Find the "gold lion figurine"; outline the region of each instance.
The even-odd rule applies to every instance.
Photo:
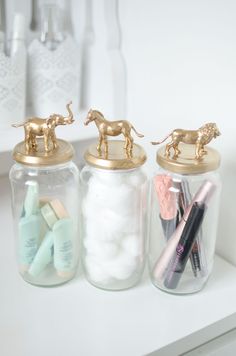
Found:
[[[107,136],[117,136],[123,134],[125,138],[125,143],[124,148],[127,154],[132,153],[133,143],[133,139],[131,135],[131,128],[135,132],[138,137],[142,138],[145,135],[138,133],[130,122],[125,120],[113,121],[109,121],[105,119],[102,113],[96,110],[91,109],[88,113],[86,120],[84,124],[87,125],[91,122],[94,121],[98,129],[99,133],[99,140],[97,148],[98,152],[101,152],[102,145],[104,144],[106,154],[108,153],[108,149]]]
[[[182,142],[186,144],[196,144],[195,159],[200,160],[207,152],[203,147],[208,144],[213,138],[217,138],[220,134],[220,132],[215,123],[207,123],[201,127],[197,130],[190,130],[176,129],[169,134],[166,138],[159,142],[151,142],[151,144],[156,145],[163,143],[167,139],[171,136],[171,142],[166,145],[165,154],[168,158],[170,155],[170,149],[173,148],[174,152],[173,158],[176,159],[181,152],[178,147],[179,143]]]
[[[37,145],[36,136],[44,136],[44,148],[46,152],[50,152],[50,139],[53,145],[53,149],[57,148],[57,141],[55,132],[55,128],[59,125],[65,125],[74,123],[73,114],[69,106],[73,103],[69,102],[66,106],[69,116],[68,114],[68,118],[58,114],[53,114],[48,117],[44,119],[36,117],[31,118],[27,119],[24,123],[18,124],[13,124],[12,126],[17,128],[23,126],[25,131],[25,147],[27,154],[30,150],[37,151]]]

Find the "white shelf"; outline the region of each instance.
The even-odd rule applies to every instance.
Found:
[[[1,287],[0,300],[0,354],[6,356],[40,356],[45,355],[96,356],[137,356],[146,355],[155,351],[155,355],[175,355],[173,346],[184,338],[185,342],[181,350],[187,351],[187,343],[193,336],[198,335],[198,343],[203,342],[229,330],[232,326],[232,320],[236,326],[236,268],[219,257],[216,258],[214,270],[212,276],[204,290],[198,294],[187,296],[175,296],[164,293],[152,286],[146,273],[141,282],[136,288],[120,292],[108,292],[97,289],[87,283],[79,270],[78,277],[69,283],[56,288],[41,288],[32,286],[23,281],[16,271],[13,231],[10,208],[10,193],[8,179],[3,176],[0,180],[0,215],[1,237],[0,262],[0,283]],[[204,330],[204,337],[198,334]]]
[[[55,131],[58,138],[62,138],[71,142],[75,142],[79,140],[84,140],[88,139],[92,137],[94,132],[91,127],[85,127],[84,122],[86,117],[87,111],[81,111],[81,112],[74,114],[75,121],[73,124],[69,125],[62,126],[58,126]],[[19,142],[24,140],[24,127],[14,128],[10,126],[9,128],[0,129],[1,138],[0,141],[0,154],[3,153],[12,151],[15,145]]]

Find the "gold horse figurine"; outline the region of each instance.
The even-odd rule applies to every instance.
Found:
[[[55,128],[59,125],[65,125],[74,123],[73,114],[69,106],[73,103],[69,102],[66,106],[69,116],[68,114],[68,118],[58,114],[51,114],[48,118],[44,119],[36,117],[28,118],[24,123],[18,124],[14,124],[11,126],[16,127],[24,126],[25,134],[25,149],[28,154],[30,150],[37,151],[37,145],[36,136],[44,136],[44,148],[46,152],[50,152],[50,139],[53,145],[53,149],[57,148],[57,141],[55,133]]]
[[[105,152],[107,155],[108,151],[108,147],[107,136],[117,136],[123,134],[125,138],[125,143],[124,148],[127,154],[132,153],[133,143],[133,139],[131,135],[131,128],[135,132],[138,137],[142,138],[145,135],[138,133],[130,122],[125,120],[113,121],[109,121],[105,119],[102,113],[96,110],[91,109],[88,113],[86,120],[84,124],[87,125],[91,122],[94,121],[98,129],[99,133],[99,141],[97,147],[98,152],[101,152],[102,146],[104,143]]]
[[[207,152],[203,147],[208,144],[213,138],[217,138],[220,134],[220,132],[215,123],[207,123],[201,127],[197,130],[190,130],[176,129],[169,134],[166,138],[159,142],[151,142],[151,144],[156,145],[163,143],[167,139],[171,136],[171,142],[166,145],[165,154],[168,158],[170,155],[170,149],[173,148],[174,152],[173,158],[176,159],[181,152],[178,147],[179,143],[182,142],[186,144],[195,144],[196,146],[195,155],[195,159],[200,160]]]

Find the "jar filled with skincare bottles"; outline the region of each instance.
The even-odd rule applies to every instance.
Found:
[[[82,261],[86,277],[90,283],[97,287],[108,290],[122,290],[134,286],[141,278],[144,266],[145,252],[145,230],[147,201],[146,200],[146,177],[141,167],[146,161],[145,151],[139,145],[134,144],[130,132],[133,127],[128,121],[107,121],[100,112],[90,109],[85,125],[94,121],[99,130],[99,143],[91,145],[85,153],[85,159],[87,163],[81,172],[83,225],[82,230]],[[116,136],[123,132],[126,138],[126,142],[115,140],[107,142],[107,135]]]
[[[76,271],[78,259],[78,214],[78,184],[79,172],[72,160],[74,153],[72,146],[68,142],[56,138],[55,129],[57,125],[69,125],[73,123],[73,113],[66,117],[58,114],[54,114],[45,119],[32,118],[27,120],[24,124],[14,125],[15,127],[24,126],[25,132],[25,141],[17,144],[13,152],[13,158],[16,162],[11,169],[10,176],[12,191],[12,205],[16,244],[16,251],[19,271],[24,280],[32,284],[43,286],[52,286],[62,284],[73,278]]]
[[[196,131],[183,130],[179,129],[175,130],[168,136],[171,141],[164,147],[160,148],[157,152],[157,162],[160,167],[156,175],[152,178],[151,185],[150,219],[149,228],[149,267],[151,279],[154,285],[167,292],[177,294],[185,294],[197,292],[203,288],[211,273],[213,265],[221,187],[220,177],[217,171],[220,164],[220,155],[215,149],[204,146],[219,135],[221,135],[215,123],[210,123],[204,125]],[[160,142],[153,142],[154,145]]]

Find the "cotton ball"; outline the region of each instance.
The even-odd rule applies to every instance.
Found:
[[[108,208],[112,210],[117,213],[125,215],[128,214],[133,214],[137,211],[140,197],[136,189],[129,185],[123,183],[116,186],[111,187],[101,183],[96,177],[92,177],[89,182],[88,190],[87,194],[84,198],[83,209],[84,214],[88,216],[93,214],[92,212],[104,207]]]
[[[112,188],[104,185],[97,181],[96,183],[93,182],[89,187],[87,196],[84,198],[93,205],[94,208],[105,207],[110,209],[118,213],[126,214],[130,213],[134,210],[137,205],[138,200],[138,196],[136,190],[126,184],[122,184],[118,186]]]
[[[103,170],[104,171],[96,171],[93,176],[99,179],[101,183],[105,184],[107,186],[114,186],[122,184],[123,180],[124,180],[123,173],[116,172],[112,172]]]
[[[141,223],[139,214],[136,211],[136,214],[134,214],[126,216],[126,217],[129,222],[123,231],[126,235],[134,234],[138,234],[140,230],[140,223]]]
[[[86,237],[84,240],[84,245],[88,253],[97,257],[97,259],[106,260],[112,259],[114,257],[119,253],[119,245],[110,242],[106,242],[98,241],[97,239]]]
[[[134,273],[137,266],[137,262],[135,258],[125,252],[123,252],[118,256],[111,261],[109,262],[105,262],[103,263],[103,267],[107,274],[108,273],[109,273],[111,277],[121,280],[123,280],[127,279],[132,276],[133,272]]]
[[[121,241],[125,235],[130,234],[137,234],[140,230],[140,222],[139,215],[121,215],[117,214],[112,211],[107,209],[103,209],[98,212],[90,219],[84,219],[84,223],[86,235],[96,238],[99,240],[108,241]]]
[[[123,215],[132,214],[133,214],[137,211],[138,203],[138,195],[135,189],[126,184],[122,184],[114,190],[112,198],[113,198],[110,207],[116,212]]]
[[[90,221],[88,220],[84,220],[84,234],[89,237],[101,241],[119,241],[122,237],[123,239],[123,234],[122,225],[118,224],[120,223],[122,224],[121,220],[118,215],[117,221],[116,219],[115,221],[114,218],[111,213],[111,212],[104,211],[104,214],[99,214],[93,218],[94,219]]]
[[[94,200],[86,196],[83,200],[82,205],[82,215],[86,218],[92,218],[96,213],[97,208],[94,203]]]
[[[130,254],[135,257],[139,256],[141,253],[141,245],[140,236],[136,235],[129,235],[124,238],[121,244],[121,247],[129,254]]]
[[[101,183],[96,177],[92,177],[89,182],[88,186],[88,190],[87,194],[86,199],[90,199],[89,198],[94,201],[94,204],[98,205],[96,204],[104,205],[105,202],[106,204],[106,200],[110,198],[112,196],[113,188],[112,188]]]
[[[94,239],[102,240],[103,238],[104,232],[103,232],[101,224],[97,221],[93,220],[93,221],[84,220],[84,234],[85,236],[89,236],[89,238]]]
[[[86,270],[91,280],[96,283],[108,284],[110,280],[110,277],[108,273],[105,272],[101,264],[99,264],[93,256],[89,256],[89,255],[85,257],[85,264]]]
[[[111,210],[107,209],[102,209],[97,215],[94,220],[95,221],[99,221],[100,225],[99,227],[100,231],[103,235],[102,240],[107,241],[115,241],[120,240],[122,239],[127,227],[129,223],[129,219],[125,216],[120,216],[122,215],[117,214]]]
[[[141,185],[145,183],[146,179],[146,178],[145,174],[141,171],[137,171],[139,172],[132,172],[127,178],[127,183],[139,189]]]

